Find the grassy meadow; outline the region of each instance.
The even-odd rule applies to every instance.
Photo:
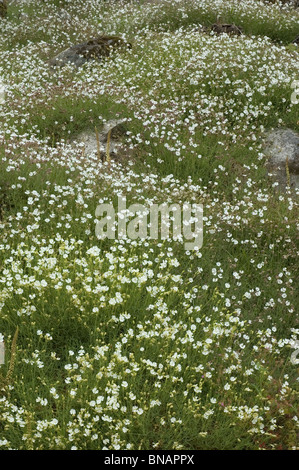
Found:
[[[5,101],[0,106],[0,338],[5,344],[5,363],[0,366],[0,449],[32,450],[77,449],[118,450],[257,450],[299,450],[299,364],[292,360],[299,331],[298,318],[299,297],[298,282],[298,190],[281,189],[267,176],[264,137],[267,131],[278,128],[298,130],[299,105],[291,102],[292,83],[299,78],[299,47],[290,44],[299,32],[299,11],[288,2],[253,0],[163,0],[159,1],[29,0],[9,3],[7,19],[0,19],[0,78],[5,87]],[[98,239],[95,232],[97,206],[101,203],[117,205],[118,196],[125,196],[128,204],[202,204],[204,234],[201,250],[186,250],[183,239],[120,238]],[[71,45],[80,43],[99,34],[118,35],[131,43],[133,49],[114,55],[101,63],[90,62],[77,69],[71,66],[51,69],[47,61]],[[102,161],[98,153],[86,154],[83,144],[70,142],[83,131],[100,131],[105,123],[114,118],[125,120],[125,131],[117,157]],[[217,22],[240,25],[243,35],[216,34],[201,29]]]

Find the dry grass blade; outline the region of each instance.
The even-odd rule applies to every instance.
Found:
[[[99,134],[97,128],[95,127],[96,138],[97,142],[97,154],[99,159],[101,159],[100,146]]]
[[[111,160],[110,153],[110,142],[112,129],[110,129],[107,136],[107,142],[106,155],[107,161],[109,164]]]
[[[286,157],[286,172],[287,182],[287,186],[290,187],[290,174],[289,170],[288,157]]]

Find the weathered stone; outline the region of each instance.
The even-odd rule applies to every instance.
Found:
[[[239,35],[243,34],[243,32],[242,28],[239,27],[234,24],[222,24],[216,23],[211,26],[211,30],[218,34],[224,34],[222,33],[230,34],[234,34]]]
[[[80,143],[82,148],[83,146],[85,155],[97,154],[99,153],[101,160],[105,160],[106,157],[107,145],[109,131],[111,131],[110,135],[109,144],[109,150],[111,154],[116,156],[120,145],[119,141],[120,137],[126,133],[127,129],[124,123],[125,121],[120,119],[118,120],[114,119],[107,122],[104,126],[101,132],[97,133],[93,130],[89,130],[81,132],[72,142],[76,145]]]
[[[117,140],[122,136],[126,134],[127,128],[125,125],[123,120],[111,120],[105,125],[103,130],[101,134],[101,139],[103,142],[107,142],[109,131],[111,131],[110,135],[110,139]]]
[[[268,134],[265,141],[265,153],[268,158],[267,167],[268,172],[278,182],[280,186],[286,187],[289,183],[292,188],[299,188],[299,134],[291,129],[278,129]]]
[[[110,56],[111,52],[117,49],[123,50],[131,47],[131,44],[116,36],[99,36],[83,43],[72,46],[59,54],[55,58],[50,60],[49,63],[52,66],[64,66],[68,64],[72,64],[78,67],[87,62],[94,61],[100,62],[105,58]]]

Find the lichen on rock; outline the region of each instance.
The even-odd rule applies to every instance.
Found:
[[[109,36],[101,35],[79,44],[72,46],[59,54],[49,61],[49,65],[62,67],[68,64],[74,64],[77,68],[87,62],[94,61],[101,61],[105,58],[109,57],[114,50],[124,50],[132,47],[131,44],[125,41],[121,38],[117,36]]]

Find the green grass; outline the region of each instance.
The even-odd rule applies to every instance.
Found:
[[[263,2],[257,2],[252,14],[246,14],[239,5],[230,6],[229,2],[224,2],[222,6],[210,4],[208,8],[197,4],[195,5],[189,4],[185,5],[183,9],[179,9],[174,5],[167,1],[163,9],[157,9],[151,19],[146,21],[146,25],[152,27],[156,27],[160,29],[174,31],[180,28],[184,29],[193,26],[199,25],[210,26],[214,23],[220,22],[221,23],[235,24],[243,29],[245,35],[267,36],[274,41],[282,42],[286,44],[290,43],[295,38],[298,33],[298,24],[293,13],[285,13],[284,19],[278,8],[274,14],[268,16],[266,4],[262,9]],[[291,24],[287,24],[288,18],[291,18]]]
[[[159,8],[132,3],[116,4],[98,1],[84,5],[73,1],[69,11],[76,12],[80,21],[64,28],[58,20],[54,37],[35,28],[33,1],[24,10],[28,15],[28,32],[17,18],[17,5],[11,8],[8,19],[11,29],[0,47],[0,53],[8,62],[2,78],[8,85],[7,101],[1,110],[0,144],[0,334],[4,336],[6,352],[5,364],[0,366],[0,449],[156,449],[217,450],[298,449],[297,411],[298,407],[298,367],[290,361],[292,340],[298,333],[297,311],[299,302],[296,284],[298,277],[298,199],[293,191],[277,191],[267,177],[262,147],[264,130],[279,127],[298,128],[298,106],[290,104],[291,81],[296,79],[298,51],[283,47],[295,36],[296,13],[287,13],[268,6],[269,14],[258,19],[250,9],[253,2],[225,2],[220,21],[240,24],[247,35],[236,39],[192,32],[190,26],[216,22],[216,5],[209,1],[209,8],[183,2],[180,9],[165,1]],[[95,233],[95,210],[100,201],[116,205],[121,193],[129,204],[202,203],[204,210],[204,241],[200,252],[186,251],[182,240],[97,240]],[[86,35],[101,17],[109,32],[135,37],[132,51],[99,65],[50,72],[45,61],[55,52],[62,37],[61,49],[72,39]],[[104,163],[64,144],[84,130],[100,129],[105,121],[116,117],[127,118],[128,133],[124,138],[121,159]],[[43,18],[66,2],[50,1],[39,12]],[[146,23],[141,14],[143,8],[150,8]],[[48,51],[40,41],[48,41]]]

